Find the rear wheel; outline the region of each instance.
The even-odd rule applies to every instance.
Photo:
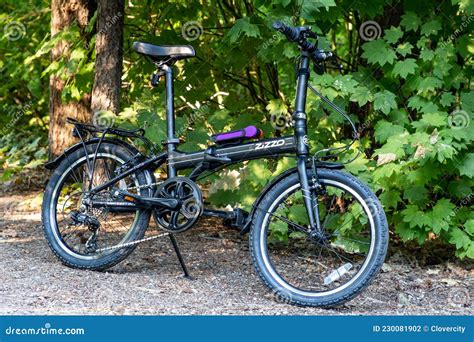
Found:
[[[341,304],[355,296],[371,282],[379,271],[385,258],[388,244],[388,229],[385,215],[378,200],[368,187],[351,175],[339,171],[322,169],[318,171],[318,179],[326,190],[326,194],[318,196],[318,209],[324,238],[311,236],[308,219],[297,172],[291,174],[276,184],[264,197],[257,208],[250,236],[251,251],[255,267],[266,285],[273,290],[278,300],[298,305],[327,307]]]
[[[91,206],[87,200],[89,189],[102,184],[113,178],[120,167],[134,156],[133,152],[122,146],[109,143],[102,143],[98,149],[96,163],[92,163],[98,145],[87,145],[87,153],[82,147],[68,155],[59,165],[52,175],[45,191],[42,210],[42,218],[45,237],[55,255],[66,265],[75,268],[82,268],[96,270],[102,270],[110,267],[118,263],[128,256],[134,249],[136,245],[119,248],[114,247],[134,241],[143,237],[148,225],[151,213],[146,210],[117,210],[112,208]],[[119,201],[113,196],[117,189],[143,196],[152,196],[152,189],[147,186],[151,181],[143,171],[129,175],[89,199],[93,201]],[[93,167],[94,173],[90,173]]]

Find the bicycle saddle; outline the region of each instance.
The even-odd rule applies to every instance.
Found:
[[[170,57],[174,59],[182,59],[196,56],[195,55],[195,52],[193,47],[189,45],[154,45],[149,43],[143,42],[133,42],[133,49],[139,53],[145,55],[149,57],[153,60],[160,60],[165,58]]]

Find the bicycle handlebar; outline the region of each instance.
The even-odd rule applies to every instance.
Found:
[[[312,31],[311,32],[311,27],[302,26],[298,27],[293,27],[289,26],[279,21],[273,23],[272,27],[286,36],[289,41],[294,42],[298,42],[299,47],[304,51],[307,51],[312,59],[316,63],[320,63],[334,57],[331,51],[325,51],[316,47],[318,43],[314,44],[308,41],[307,42],[307,38],[313,38],[318,39],[317,35]]]
[[[288,40],[293,42],[298,40],[300,36],[300,32],[299,28],[293,27],[288,26],[283,23],[279,21],[277,21],[273,23],[272,27],[286,36]]]

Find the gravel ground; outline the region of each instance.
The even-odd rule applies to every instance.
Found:
[[[358,297],[336,309],[301,308],[281,303],[262,284],[255,272],[249,254],[247,236],[241,238],[238,232],[222,227],[220,221],[203,219],[194,228],[177,236],[194,281],[184,278],[168,237],[140,245],[130,257],[107,272],[94,272],[71,269],[62,265],[53,255],[42,236],[39,210],[41,191],[17,192],[2,192],[0,198],[0,314],[84,314],[88,314],[221,315],[392,315],[422,314],[437,315],[473,314],[473,263],[454,261],[419,267],[418,256],[391,248],[389,257],[376,281]],[[149,228],[150,233],[155,234],[156,230]]]

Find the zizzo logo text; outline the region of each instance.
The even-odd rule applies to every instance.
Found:
[[[255,149],[256,150],[269,148],[282,146],[285,144],[285,140],[283,139],[280,140],[270,141],[258,143],[256,144]]]

